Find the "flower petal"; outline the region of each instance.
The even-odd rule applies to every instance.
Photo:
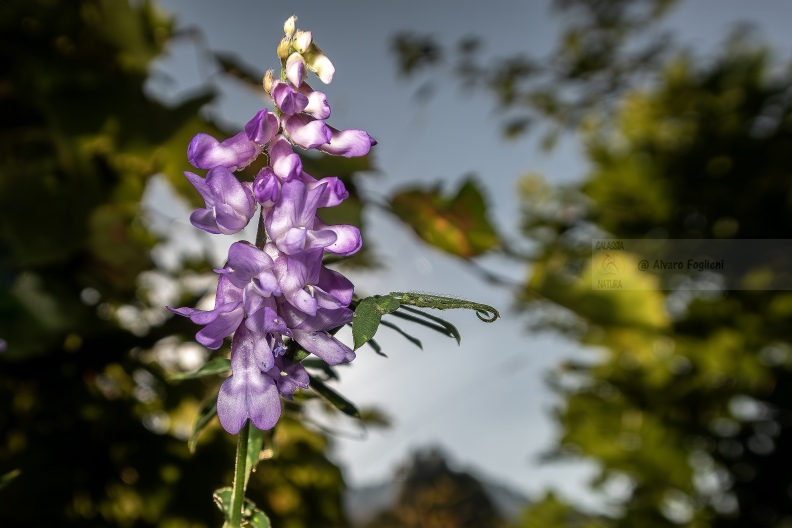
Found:
[[[279,119],[275,114],[264,109],[256,114],[245,126],[244,130],[249,140],[260,145],[265,145],[277,134],[279,127]]]
[[[332,137],[332,131],[322,120],[318,120],[305,114],[295,114],[286,118],[284,122],[284,127],[294,143],[304,149],[312,149],[329,142]]]
[[[307,70],[304,59],[299,53],[295,52],[288,57],[285,70],[287,79],[295,86],[300,87],[307,75]]]
[[[355,358],[355,353],[348,347],[324,331],[307,331],[295,329],[293,331],[295,340],[306,350],[314,354],[323,360],[329,365],[336,365],[344,362],[348,362]]]
[[[327,126],[331,131],[331,138],[327,144],[321,145],[318,149],[329,154],[347,157],[353,157],[366,155],[377,142],[369,134],[362,130],[350,129],[340,131],[332,127]]]
[[[220,166],[225,167],[232,171],[240,169],[251,163],[261,152],[262,146],[250,141],[245,131],[240,133],[220,143],[214,138],[206,134],[200,133],[195,136],[188,147],[188,160],[194,167],[202,169],[209,169]]]

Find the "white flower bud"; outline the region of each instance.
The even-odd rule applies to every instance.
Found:
[[[287,37],[291,37],[295,30],[295,23],[297,19],[296,15],[292,15],[290,18],[285,21],[283,28],[284,28],[284,32]]]
[[[294,36],[294,49],[299,52],[302,53],[309,49],[312,43],[312,32],[308,31],[297,31]]]

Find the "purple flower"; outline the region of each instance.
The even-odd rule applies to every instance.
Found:
[[[308,115],[299,113],[284,117],[284,129],[295,144],[305,149],[310,149],[318,147],[331,141],[332,137],[332,130],[321,120]]]
[[[296,363],[290,359],[277,357],[275,360],[275,366],[266,373],[276,382],[278,390],[282,396],[289,400],[292,400],[292,394],[299,388],[308,389],[310,380],[304,367],[300,363]]]
[[[226,167],[218,166],[209,171],[205,180],[197,175],[190,172],[183,173],[205,200],[206,209],[198,209],[191,214],[190,220],[195,227],[214,234],[232,234],[238,232],[246,226],[255,212],[256,203],[249,187],[241,183]]]
[[[245,126],[244,131],[222,142],[209,135],[202,133],[197,134],[188,146],[188,160],[194,167],[202,169],[210,169],[221,166],[233,171],[241,169],[250,164],[261,152],[265,144],[278,132],[279,122],[278,117],[265,109],[256,114]]]
[[[304,59],[299,53],[295,52],[287,58],[285,70],[287,79],[295,86],[300,87],[307,75],[307,71]]]
[[[327,331],[351,322],[353,315],[353,311],[345,307],[334,309],[317,309],[316,315],[307,317],[291,306],[281,303],[282,312],[293,334],[293,338],[307,351],[315,355],[330,365],[351,362],[355,357],[355,352],[331,335]]]
[[[289,255],[316,248],[324,248],[328,251],[342,255],[350,255],[359,250],[361,246],[361,239],[359,229],[349,225],[326,226],[316,217],[316,211],[324,195],[327,183],[321,183],[309,190],[302,181],[294,180],[283,184],[280,198],[266,218],[266,229],[279,250]]]
[[[278,249],[284,253],[293,254],[311,249],[327,247],[336,241],[337,235],[328,229],[318,230],[313,229],[318,204],[324,190],[320,185],[311,190],[307,190],[304,184],[297,179],[283,184],[281,191],[281,198],[275,205],[268,215],[266,221],[266,229]]]
[[[245,131],[240,133],[222,142],[207,134],[200,133],[195,136],[188,147],[188,161],[195,167],[201,169],[209,169],[221,166],[233,171],[243,168],[252,162],[261,152],[262,146],[250,141]]]
[[[280,124],[278,117],[274,114],[265,109],[258,112],[245,126],[244,130],[249,140],[261,146],[266,145],[278,132]]]
[[[307,106],[309,101],[307,96],[300,93],[290,84],[282,81],[275,81],[272,86],[270,93],[277,107],[285,114],[296,114],[302,112]]]
[[[266,339],[241,326],[233,338],[231,360],[233,374],[222,383],[217,399],[217,414],[223,428],[231,434],[237,434],[248,419],[259,429],[266,430],[271,429],[277,422],[281,413],[281,406],[278,388],[275,381],[260,369],[262,355],[272,357],[272,352]]]
[[[296,309],[310,316],[315,316],[318,308],[334,309],[348,306],[352,296],[353,286],[348,280],[338,273],[327,270],[327,273],[322,273],[322,249],[315,249],[290,255],[282,255],[275,260],[274,271],[284,299]]]
[[[362,130],[351,129],[340,131],[332,127],[328,127],[331,132],[331,138],[329,142],[318,147],[318,149],[329,154],[347,157],[354,157],[366,155],[372,146],[378,143],[369,134]]]
[[[224,338],[232,334],[240,325],[244,317],[243,294],[242,290],[234,286],[228,277],[222,275],[218,282],[217,293],[213,310],[207,311],[191,308],[176,308],[168,307],[169,310],[179,315],[189,317],[192,323],[207,325],[196,334],[196,340],[208,348],[217,349],[221,346]]]

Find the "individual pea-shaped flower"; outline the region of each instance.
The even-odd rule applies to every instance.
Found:
[[[307,351],[315,355],[330,365],[334,365],[351,362],[355,357],[354,351],[329,334],[328,331],[351,322],[354,314],[352,310],[344,307],[333,309],[318,308],[315,316],[307,316],[286,302],[282,298],[278,300],[280,310],[292,332],[294,339]]]
[[[352,298],[353,284],[340,274],[327,269],[322,266],[322,258],[323,250],[319,248],[290,255],[281,254],[275,261],[273,270],[278,281],[279,288],[285,300],[294,307],[304,313],[311,316],[316,315],[318,308],[334,309],[348,306]]]
[[[293,393],[299,388],[308,389],[310,380],[306,371],[302,364],[283,357],[276,357],[274,367],[266,372],[276,383],[278,390],[283,397],[291,401]]]
[[[359,250],[362,242],[359,230],[355,226],[344,225],[328,226],[322,223],[315,214],[324,193],[327,182],[309,190],[302,181],[293,180],[282,185],[281,198],[269,213],[266,220],[266,228],[277,248],[284,253],[291,254],[317,248],[323,248],[327,251],[337,254],[347,256]]]
[[[205,325],[196,335],[196,340],[208,348],[215,350],[221,346],[224,338],[232,334],[242,323],[245,313],[243,302],[243,291],[233,285],[228,277],[220,276],[218,283],[214,308],[208,311],[192,308],[176,308],[168,307],[169,310],[179,315],[189,317],[193,323]]]
[[[271,257],[266,253],[247,242],[237,242],[231,245],[226,265],[223,269],[215,270],[230,281],[234,287],[239,288],[242,292],[243,305],[246,316],[245,325],[252,331],[263,334],[275,332],[290,335],[290,331],[285,325],[283,318],[277,314],[277,309],[273,296],[281,295],[280,285],[273,271],[274,263]],[[271,359],[264,365],[268,370],[272,364]]]
[[[185,176],[201,195],[205,202],[206,208],[194,211],[190,217],[190,221],[195,227],[214,234],[233,234],[244,228],[249,222],[255,211],[256,204],[250,188],[240,182],[226,167],[218,166],[208,172],[206,179],[190,172],[185,172]]]
[[[200,133],[195,136],[188,147],[188,161],[197,168],[206,169],[222,166],[232,171],[236,171],[249,165],[261,152],[264,146],[277,132],[279,128],[279,121],[276,115],[263,109],[255,115],[245,126],[244,131],[221,142],[208,134]]]
[[[249,418],[258,429],[267,430],[275,426],[281,414],[281,406],[278,388],[273,378],[262,371],[259,366],[262,362],[260,357],[266,355],[273,356],[267,339],[250,331],[243,325],[236,332],[233,339],[231,357],[232,375],[223,382],[220,388],[217,401],[217,414],[223,428],[231,434],[237,434]]]

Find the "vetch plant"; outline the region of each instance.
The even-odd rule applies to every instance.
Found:
[[[230,246],[227,261],[218,273],[217,292],[213,309],[168,308],[202,326],[195,339],[207,348],[218,349],[231,336],[231,359],[217,358],[195,372],[176,376],[180,379],[231,372],[219,388],[217,399],[201,410],[190,443],[216,413],[224,430],[238,436],[234,487],[218,490],[214,497],[226,517],[226,527],[254,526],[260,528],[271,525],[265,514],[244,498],[245,486],[264,442],[262,431],[275,427],[282,413],[281,397],[290,400],[298,389],[312,389],[347,414],[359,415],[355,407],[307,371],[302,361],[314,354],[325,363],[323,369],[355,360],[355,350],[368,342],[379,349],[372,339],[381,323],[394,328],[420,347],[420,342],[381,317],[389,315],[429,327],[459,340],[461,336],[453,325],[418,308],[473,308],[481,320],[492,322],[500,315],[493,307],[455,298],[428,294],[399,293],[356,299],[351,280],[322,264],[325,254],[347,257],[362,249],[361,231],[350,225],[327,225],[320,219],[321,209],[337,206],[349,196],[342,181],[334,176],[317,180],[303,170],[302,160],[293,148],[314,149],[332,155],[350,157],[366,155],[377,142],[363,129],[338,130],[325,123],[332,113],[326,96],[306,83],[309,70],[325,83],[331,82],[335,67],[314,41],[311,31],[295,31],[295,16],[284,24],[285,35],[276,49],[282,65],[279,80],[269,71],[264,79],[264,87],[274,101],[275,113],[261,109],[237,135],[221,141],[206,134],[197,134],[188,146],[188,160],[196,169],[207,170],[205,178],[189,171],[184,174],[204,199],[206,207],[193,212],[189,219],[194,226],[212,234],[233,234],[244,228],[259,210],[258,231],[255,242],[235,242]],[[252,182],[241,182],[234,173],[247,166],[264,153],[268,161]],[[333,336],[338,329],[351,323],[354,350]]]

